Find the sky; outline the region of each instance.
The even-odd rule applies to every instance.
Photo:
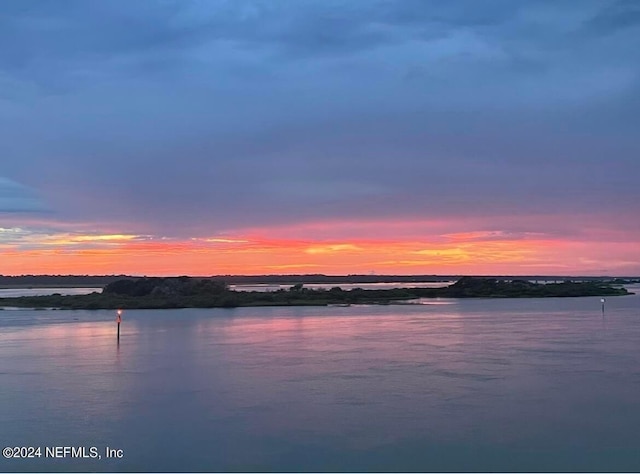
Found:
[[[339,274],[640,275],[640,2],[633,0],[175,0],[3,0],[0,9],[0,274],[85,274],[190,275],[314,273]]]

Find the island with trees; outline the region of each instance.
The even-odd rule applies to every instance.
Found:
[[[333,305],[410,303],[421,298],[533,298],[556,297],[615,296],[633,294],[622,287],[598,280],[580,281],[568,281],[542,284],[524,280],[508,280],[480,277],[462,277],[454,284],[441,288],[352,289],[344,290],[338,286],[328,289],[313,289],[305,287],[303,283],[294,284],[290,288],[269,292],[247,291],[237,291],[230,289],[227,283],[217,279],[184,277],[122,278],[106,284],[102,291],[84,295],[69,295],[25,296],[0,299],[0,307],[75,309],[145,309],[238,307],[251,306],[318,306]]]

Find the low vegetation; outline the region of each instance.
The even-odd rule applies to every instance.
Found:
[[[538,284],[523,280],[503,280],[492,278],[463,277],[454,284],[444,288],[403,288],[382,290],[358,288],[346,291],[338,287],[327,290],[306,288],[299,283],[286,290],[281,289],[273,292],[233,291],[222,281],[184,277],[171,278],[154,278],[120,279],[107,284],[101,293],[96,292],[86,295],[63,296],[59,294],[44,296],[30,296],[10,298],[0,298],[0,306],[16,307],[75,309],[128,309],[197,308],[253,306],[282,306],[372,304],[387,304],[425,298],[516,298],[549,297],[612,296],[631,294],[626,289],[598,281],[576,282],[566,281],[562,283]]]

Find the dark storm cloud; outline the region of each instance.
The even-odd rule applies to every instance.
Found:
[[[122,231],[183,235],[212,233],[241,227],[308,220],[404,217],[414,219],[442,216],[587,213],[610,217],[638,211],[639,146],[637,136],[640,89],[635,47],[638,37],[633,3],[592,1],[317,1],[133,1],[3,2],[1,11],[0,48],[0,139],[5,146],[2,174],[40,190],[62,219],[115,221],[131,227]]]

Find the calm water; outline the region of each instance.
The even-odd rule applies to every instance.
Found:
[[[370,289],[378,289],[409,288],[440,288],[448,286],[456,282],[454,281],[445,281],[441,282],[415,282],[407,283],[399,282],[377,283],[342,283],[320,284],[304,284],[304,288],[315,289],[323,289],[328,290],[335,287],[339,287],[345,290],[350,290],[355,288]],[[238,291],[251,291],[266,292],[291,289],[292,285],[278,284],[240,284],[238,285],[230,285],[230,289]]]
[[[93,292],[102,292],[102,288],[71,288],[67,287],[57,288],[0,288],[0,298],[30,296],[52,295],[57,293],[63,295],[80,295],[89,294]]]
[[[440,300],[428,305],[312,308],[257,308],[201,310],[132,311],[124,313],[121,342],[116,345],[114,313],[101,311],[0,311],[0,446],[91,446],[123,449],[123,459],[72,459],[0,460],[0,470],[185,471],[390,471],[640,471],[640,296],[608,298],[606,316],[601,315],[599,298],[510,300]]]

